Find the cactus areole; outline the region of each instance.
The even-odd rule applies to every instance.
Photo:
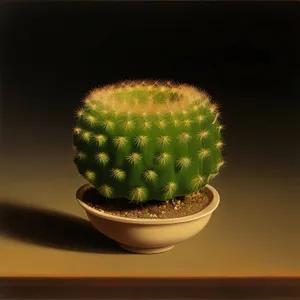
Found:
[[[76,111],[76,124],[74,129],[73,140],[76,153],[74,160],[80,174],[104,196],[108,198],[125,198],[133,202],[145,202],[151,200],[165,201],[179,196],[183,196],[202,189],[215,176],[219,173],[220,168],[223,164],[222,149],[221,125],[218,118],[219,114],[216,104],[212,103],[207,94],[192,86],[175,84],[169,82],[131,81],[121,83],[92,90],[83,101],[83,105]]]

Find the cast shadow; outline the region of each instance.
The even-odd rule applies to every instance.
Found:
[[[129,254],[129,252],[123,250],[113,241],[96,230],[87,220],[74,216],[51,210],[36,208],[7,200],[0,199],[0,235],[13,239],[45,247],[80,252],[112,254]]]

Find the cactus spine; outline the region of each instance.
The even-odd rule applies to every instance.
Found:
[[[82,105],[76,112],[76,124],[73,137],[76,154],[74,160],[80,174],[94,186],[104,196],[108,198],[124,197],[135,202],[145,202],[152,199],[164,201],[179,196],[187,195],[200,189],[206,185],[210,179],[218,174],[220,168],[223,164],[222,155],[223,144],[221,134],[222,127],[218,121],[219,113],[216,105],[212,103],[206,94],[191,86],[185,85],[178,85],[168,82],[132,81],[95,89],[87,95]]]

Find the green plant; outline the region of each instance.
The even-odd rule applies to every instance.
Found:
[[[211,178],[217,175],[223,163],[222,156],[222,149],[221,126],[218,119],[219,115],[216,104],[212,103],[207,95],[194,87],[186,85],[178,85],[168,82],[132,81],[95,89],[89,93],[76,113],[77,117],[76,125],[74,129],[74,144],[76,151],[74,161],[80,173],[107,198],[123,197],[135,202],[143,202],[153,199],[164,201],[179,196],[186,195],[199,190],[207,184]]]

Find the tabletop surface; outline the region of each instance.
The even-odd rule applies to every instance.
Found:
[[[46,161],[35,157],[34,163],[12,156],[7,156],[2,162],[0,203],[0,249],[1,261],[0,276],[93,277],[191,277],[230,276],[297,276],[300,272],[300,241],[299,237],[300,221],[300,201],[295,201],[300,192],[300,178],[257,177],[233,176],[232,168],[225,171],[210,183],[220,192],[221,202],[208,224],[199,234],[185,242],[178,244],[170,252],[154,255],[141,255],[128,253],[120,249],[115,243],[96,231],[87,220],[85,213],[75,200],[75,192],[85,182],[77,173],[71,161],[62,162]]]

